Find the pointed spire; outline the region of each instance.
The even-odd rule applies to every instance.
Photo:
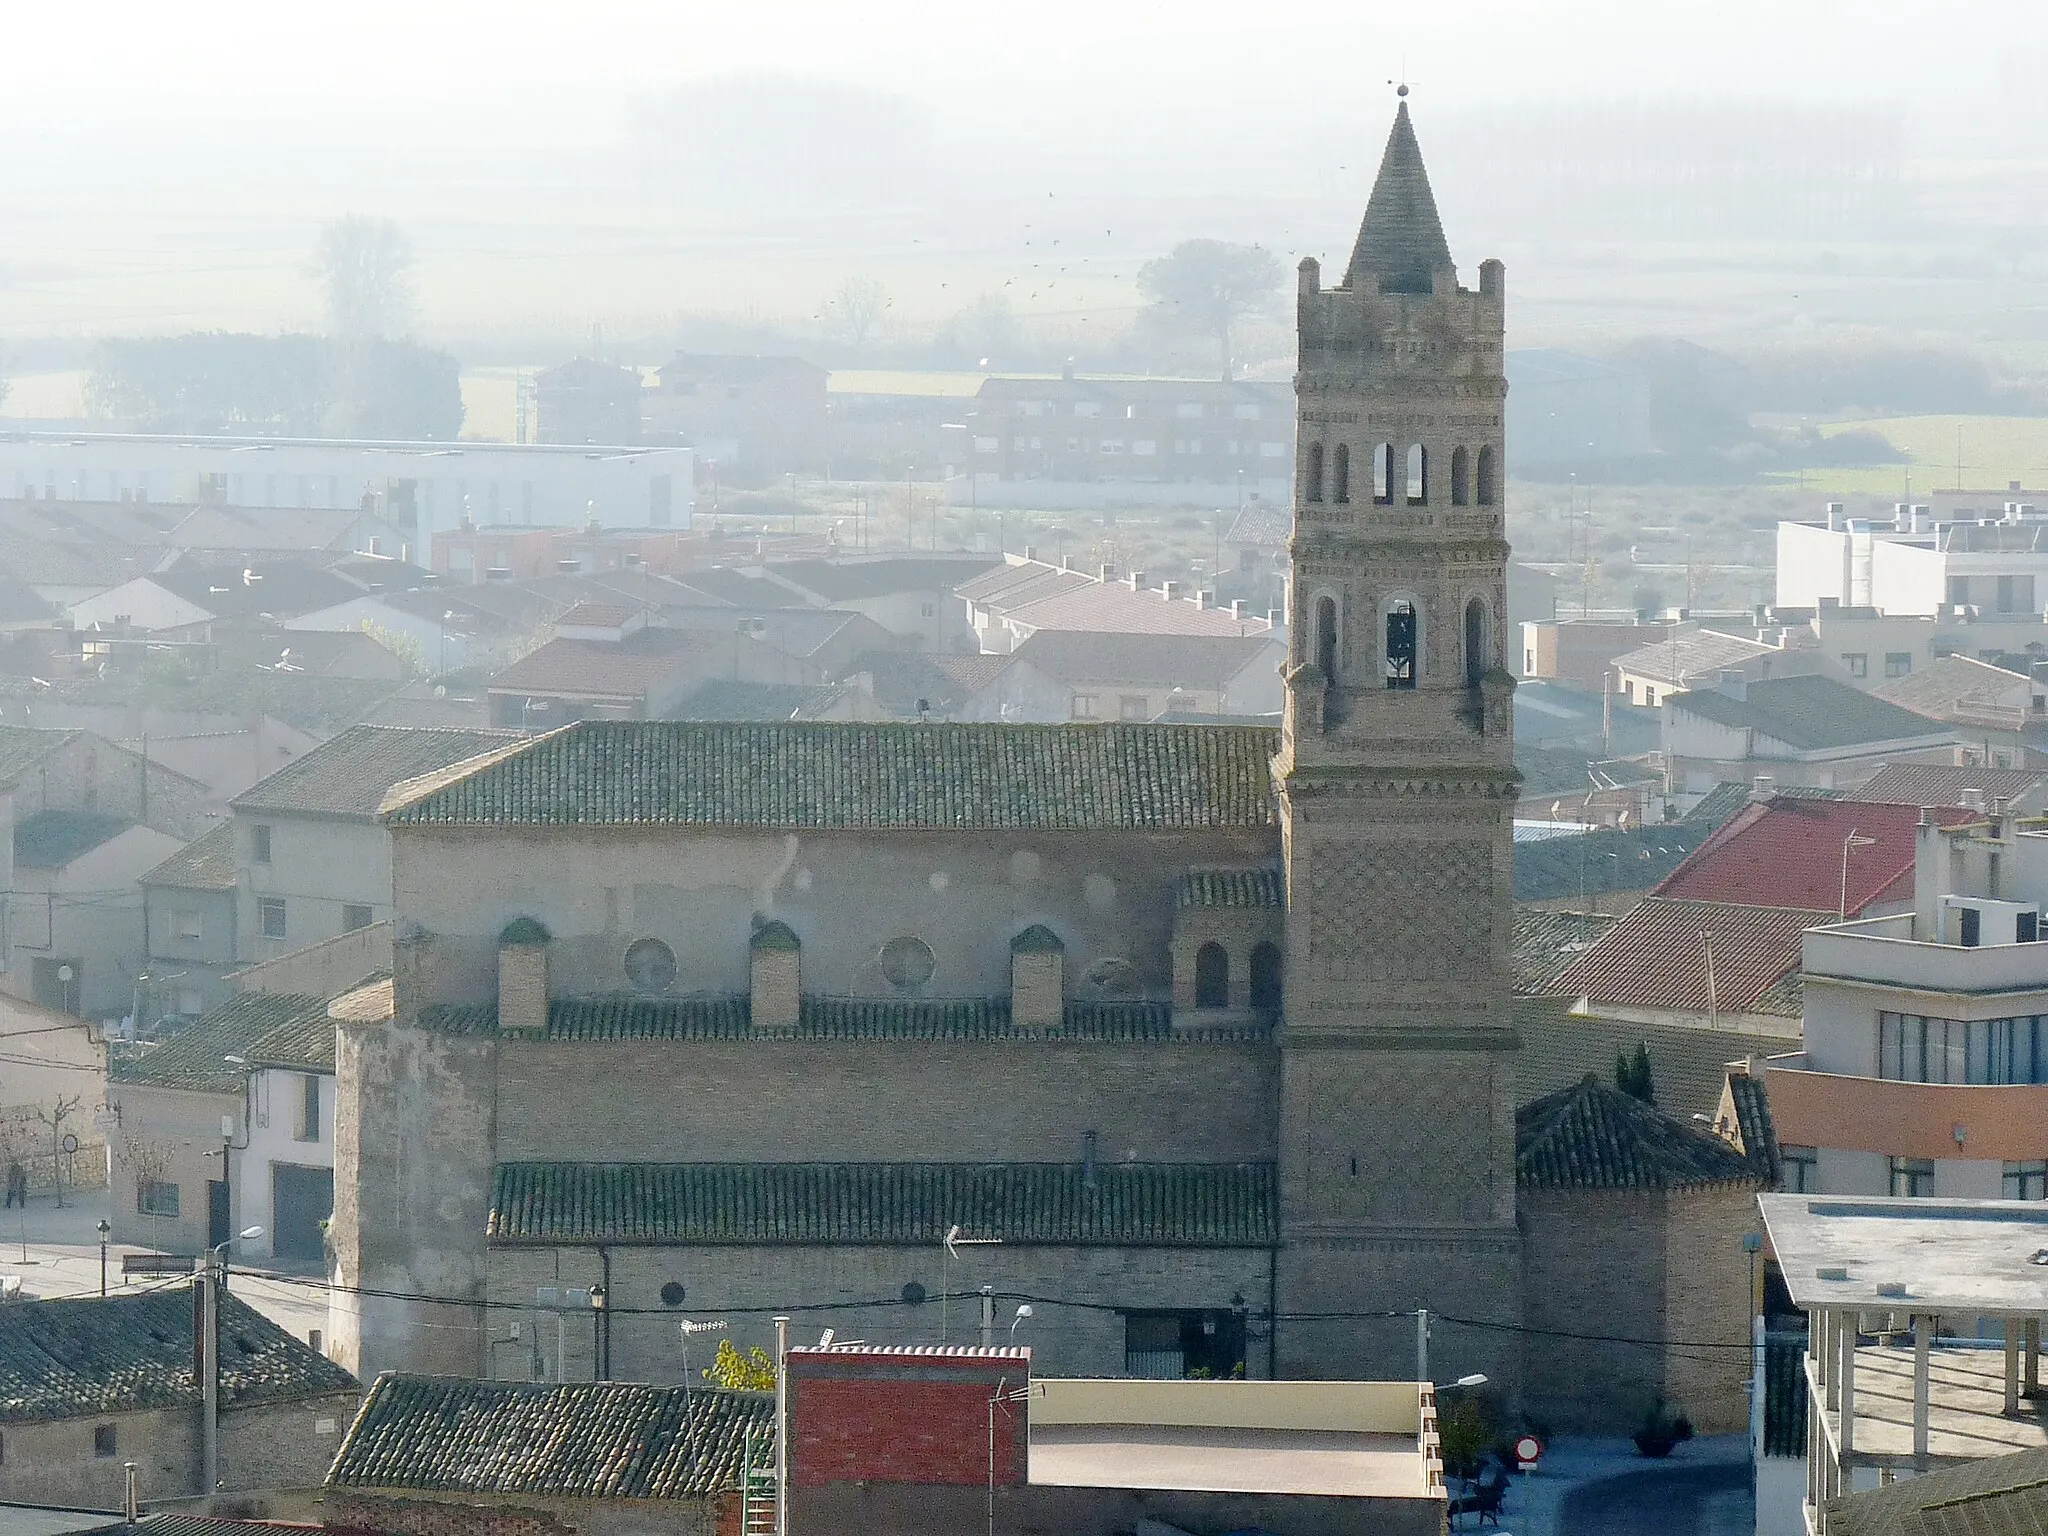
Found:
[[[1401,100],[1346,275],[1348,285],[1368,281],[1381,293],[1432,293],[1434,274],[1455,270],[1443,231],[1405,99]]]

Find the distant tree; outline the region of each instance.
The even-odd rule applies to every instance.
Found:
[[[958,312],[948,321],[941,338],[943,344],[958,360],[972,367],[987,365],[999,368],[1016,366],[1022,342],[1015,314],[1007,298],[1000,292],[986,293]]]
[[[1263,248],[1208,239],[1193,239],[1182,242],[1166,255],[1148,262],[1138,272],[1138,288],[1150,304],[1156,320],[1216,339],[1222,375],[1227,380],[1233,372],[1232,330],[1238,319],[1267,310],[1283,279],[1281,260]]]
[[[858,354],[879,334],[892,301],[886,288],[876,279],[865,277],[848,277],[841,283],[825,308],[832,331]]]
[[[1632,1053],[1624,1050],[1617,1053],[1615,1076],[1617,1089],[1645,1103],[1655,1104],[1655,1090],[1651,1065],[1646,1043],[1640,1041]]]
[[[459,362],[450,354],[408,341],[369,340],[339,347],[329,358],[333,372],[326,428],[335,435],[383,439],[451,440],[459,435],[465,412],[461,395]]]
[[[314,270],[322,285],[330,333],[344,342],[398,336],[407,330],[412,314],[414,254],[409,242],[394,221],[351,214],[324,227],[314,252]]]

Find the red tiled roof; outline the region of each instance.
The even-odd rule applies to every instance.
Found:
[[[1833,912],[1843,903],[1852,917],[1879,900],[1902,900],[1910,896],[1918,806],[1859,801],[1782,797],[1744,807],[1656,887],[1654,895],[1676,899],[1751,904]],[[1967,819],[1967,813],[1943,808],[1934,814],[1945,825]],[[1843,886],[1845,847],[1850,836],[1876,840],[1847,849],[1846,904]]]
[[[1604,937],[1553,981],[1548,989],[1562,996],[1585,997],[1595,1004],[1623,1005],[1725,1015],[1783,1011],[1773,989],[1800,963],[1803,931],[1835,919],[1834,910],[1803,910],[1719,902],[1676,900],[1652,895],[1633,908]],[[1712,953],[1713,988],[1708,985],[1708,951]]]
[[[492,691],[521,691],[639,698],[684,670],[696,655],[714,648],[723,636],[701,631],[644,629],[620,643],[558,637],[516,661],[490,679]]]

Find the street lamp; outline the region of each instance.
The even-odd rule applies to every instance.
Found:
[[[252,1241],[265,1237],[266,1229],[258,1224],[243,1229],[232,1238],[215,1245],[208,1252],[221,1290],[226,1290],[228,1268],[227,1251],[235,1240]]]
[[[1010,1342],[1014,1348],[1017,1329],[1021,1323],[1035,1315],[1033,1307],[1027,1302],[1017,1307],[1010,1329]]]
[[[108,1295],[107,1272],[108,1246],[111,1230],[109,1221],[103,1217],[97,1223],[96,1229],[99,1241],[100,1255],[100,1296],[104,1298]]]
[[[1461,1377],[1452,1382],[1437,1385],[1432,1389],[1440,1392],[1450,1390],[1475,1388],[1486,1384],[1489,1379],[1485,1373],[1473,1373]]]

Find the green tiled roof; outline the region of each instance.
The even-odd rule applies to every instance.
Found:
[[[170,857],[141,877],[140,884],[196,890],[232,891],[237,885],[232,822],[224,822]]]
[[[1285,904],[1280,872],[1270,869],[1211,869],[1191,871],[1182,877],[1176,889],[1176,906],[1181,907],[1278,908]]]
[[[773,1437],[773,1394],[607,1382],[556,1384],[508,1382],[386,1373],[375,1380],[326,1477],[330,1488],[649,1500],[701,1499],[740,1487],[748,1429]]]
[[[1952,739],[1952,728],[1828,677],[1815,675],[1748,682],[1743,700],[1709,688],[1692,689],[1668,696],[1669,707],[1735,729],[1753,729],[1799,751],[1822,751],[1901,741]]]
[[[65,810],[48,810],[30,816],[14,826],[13,853],[16,865],[34,868],[59,869],[134,825],[133,820],[113,815]]]
[[[143,1055],[115,1060],[110,1074],[116,1082],[217,1093],[241,1093],[245,1079],[244,1069],[223,1059],[237,1054],[254,1064],[259,1048],[273,1049],[288,1059],[264,1064],[318,1066],[318,1034],[324,1029],[327,1039],[322,1070],[332,1070],[333,1030],[327,999],[303,995],[250,993],[239,995]]]
[[[1577,1085],[1520,1107],[1516,1117],[1516,1180],[1523,1188],[1632,1189],[1670,1189],[1739,1182],[1762,1183],[1753,1163],[1726,1141],[1622,1092],[1590,1074]]]
[[[1150,1000],[1069,1001],[1061,1026],[1047,1030],[1021,1029],[1011,1023],[1009,998],[911,999],[803,996],[798,1025],[788,1029],[753,1029],[747,996],[672,998],[609,994],[590,997],[552,999],[545,1038],[553,1041],[760,1039],[1015,1039],[1132,1041],[1264,1039],[1270,1026],[1258,1020],[1210,1028],[1174,1029],[1170,1004]],[[493,1034],[497,1029],[495,1006],[487,1004],[440,1004],[421,1011],[421,1026],[448,1034]]]
[[[1019,1244],[1103,1246],[1266,1246],[1277,1240],[1277,1186],[1273,1164],[1105,1163],[1090,1169],[1078,1164],[840,1163],[611,1164],[515,1163],[498,1165],[488,1236],[498,1243],[936,1245],[955,1223],[970,1235]]]
[[[140,1294],[33,1301],[0,1307],[0,1423],[38,1422],[200,1404],[200,1392],[194,1369],[194,1298],[183,1286]],[[222,1402],[231,1405],[355,1391],[355,1378],[229,1293],[220,1298]]]
[[[1276,813],[1269,761],[1279,742],[1271,728],[1103,724],[1068,726],[956,723],[720,723],[583,721],[472,765],[454,767],[395,788],[383,809],[397,826],[674,825],[895,829],[1140,830],[1272,826]]]

